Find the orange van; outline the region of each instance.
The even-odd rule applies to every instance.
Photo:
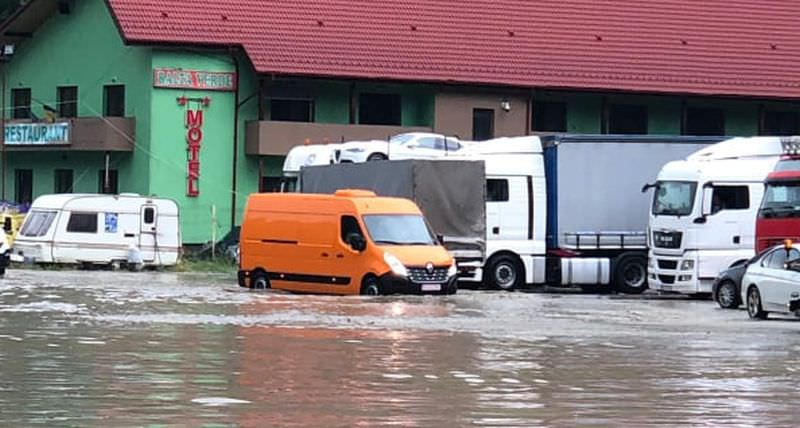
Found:
[[[373,192],[360,190],[340,190],[333,195],[288,193],[254,194],[248,198],[240,238],[240,266],[238,278],[240,286],[252,288],[271,288],[310,293],[376,295],[398,293],[413,293],[452,294],[457,292],[455,263],[447,251],[437,241],[418,207],[412,201],[400,198],[378,197]]]

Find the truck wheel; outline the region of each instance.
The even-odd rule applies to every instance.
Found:
[[[387,156],[381,153],[373,153],[368,156],[367,161],[372,161],[387,160]]]
[[[370,278],[365,279],[363,286],[362,284],[361,293],[362,295],[373,296],[377,296],[381,295],[380,286],[376,278],[372,277],[368,277]]]
[[[253,272],[250,281],[250,288],[255,289],[265,289],[270,288],[270,284],[266,272],[261,270]]]
[[[641,294],[647,287],[647,260],[645,256],[638,254],[624,254],[617,258],[614,269],[614,286],[617,291],[628,294]]]
[[[489,287],[509,291],[522,286],[524,283],[524,269],[516,259],[510,256],[504,255],[492,259],[487,265],[488,269],[484,273],[484,284]]]
[[[756,319],[763,320],[768,317],[768,313],[763,310],[760,297],[760,294],[756,286],[751,286],[747,294],[747,308],[748,314],[751,319]]]

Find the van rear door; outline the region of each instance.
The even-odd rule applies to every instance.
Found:
[[[140,211],[140,223],[139,246],[143,262],[154,262],[158,244],[158,226],[157,221],[158,215],[157,206],[152,204],[146,204],[141,206]]]

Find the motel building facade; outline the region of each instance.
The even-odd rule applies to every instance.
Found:
[[[777,47],[765,40],[727,41],[723,43],[757,43],[731,55],[709,26],[692,28],[683,43],[661,49],[649,37],[619,42],[619,28],[601,26],[591,15],[574,17],[585,20],[587,40],[576,42],[566,33],[543,39],[513,18],[522,12],[497,5],[497,12],[518,23],[512,28],[495,28],[466,10],[430,10],[411,15],[391,2],[353,1],[344,12],[312,7],[326,2],[303,0],[266,6],[257,0],[219,2],[166,0],[141,4],[135,0],[32,0],[19,7],[0,26],[3,132],[0,184],[1,199],[27,203],[46,193],[136,193],[176,199],[181,209],[181,233],[185,244],[201,244],[222,236],[239,223],[248,194],[277,189],[284,157],[297,144],[385,138],[403,132],[426,131],[474,139],[556,132],[681,135],[786,135],[800,133],[800,89],[794,79],[797,58],[774,55],[790,43],[799,43],[784,27],[772,25]],[[674,50],[692,50],[696,44],[709,59],[689,67]],[[531,5],[530,22],[570,13],[567,9],[539,10]],[[680,17],[653,10],[650,18],[663,26],[679,25]],[[400,23],[375,34],[371,21]],[[745,26],[756,12],[743,10],[740,17]],[[723,12],[709,7],[705,20]],[[631,5],[630,14],[650,15]]]

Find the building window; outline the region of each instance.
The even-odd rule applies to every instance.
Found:
[[[98,182],[99,184],[98,193],[113,194],[118,194],[118,170],[109,169],[108,172],[108,181],[106,182],[106,170],[100,170],[98,176],[99,177]]]
[[[387,94],[363,93],[359,95],[359,124],[384,125],[392,125],[397,126],[401,125],[401,96],[397,94]]]
[[[487,191],[486,198],[486,202],[505,202],[509,200],[509,184],[507,179],[487,179],[486,184]]]
[[[76,86],[57,87],[58,116],[64,118],[73,118],[77,117],[78,103],[78,87]]]
[[[270,120],[277,121],[306,122],[314,122],[314,104],[313,100],[305,99],[270,99]]]
[[[109,117],[125,117],[125,85],[106,85],[104,88],[104,116]]]
[[[719,108],[687,108],[685,114],[685,123],[683,135],[709,135],[720,136],[725,135],[725,126],[724,111]]]
[[[12,116],[15,119],[31,119],[31,88],[18,88],[16,89],[12,89],[12,107],[13,111]]]
[[[608,133],[613,134],[647,134],[648,126],[647,127],[648,117],[647,107],[642,105],[620,104],[611,104],[608,109]]]
[[[749,208],[749,190],[748,186],[716,186],[713,188],[712,199],[712,214],[716,213],[722,210],[740,210]]]
[[[80,233],[97,233],[98,228],[97,213],[86,213],[72,212],[70,215],[67,226],[67,232]]]
[[[273,193],[281,191],[281,177],[263,176],[261,180],[259,188],[259,192],[264,193]]]
[[[55,172],[55,182],[54,189],[55,193],[73,193],[73,170],[65,169],[56,169]]]
[[[488,140],[494,138],[494,109],[473,109],[473,140],[478,141]]]
[[[17,169],[15,172],[15,201],[18,203],[28,203],[32,202],[33,196],[33,171],[30,169]]]
[[[763,119],[763,123],[761,133],[763,135],[774,135],[778,136],[795,135],[800,134],[800,116],[797,112],[783,111],[770,111],[768,110],[764,112]]]
[[[533,103],[533,112],[532,123],[534,131],[555,132],[564,132],[567,130],[566,119],[566,103],[560,102],[547,102],[541,101]]]

